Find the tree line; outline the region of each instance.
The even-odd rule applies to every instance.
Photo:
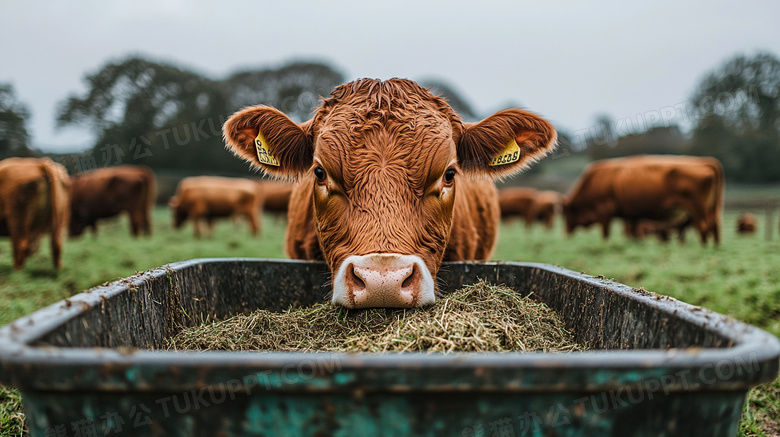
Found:
[[[244,106],[263,104],[277,107],[297,122],[308,119],[323,96],[328,96],[333,88],[346,81],[343,74],[327,64],[318,62],[295,62],[276,68],[241,70],[219,79],[214,79],[182,67],[141,57],[132,57],[106,64],[86,77],[87,92],[69,96],[58,105],[57,126],[81,126],[91,130],[97,140],[80,154],[54,157],[76,173],[99,167],[128,163],[145,164],[157,170],[204,171],[214,173],[245,173],[247,166],[224,149],[220,128],[227,117]],[[579,147],[574,147],[572,135],[561,134],[561,147],[555,157],[567,156],[572,153],[587,153],[592,160],[646,153],[711,155],[722,160],[728,180],[745,182],[780,182],[780,59],[769,53],[759,53],[753,56],[738,55],[712,70],[698,84],[690,98],[691,106],[683,109],[693,128],[687,136],[674,124],[647,126],[626,132],[625,125],[632,120],[612,120],[605,116],[597,117],[595,128],[586,133]],[[0,159],[10,156],[32,156],[40,153],[30,147],[26,124],[29,113],[25,105],[19,102],[10,84],[0,84]],[[480,119],[467,101],[443,81],[433,79],[421,84],[445,96],[466,121]]]
[[[57,122],[59,126],[75,125],[88,127],[96,137],[95,144],[74,161],[76,173],[91,168],[127,163],[144,164],[156,169],[175,170],[195,170],[219,173],[246,172],[247,164],[233,157],[224,147],[221,128],[228,116],[244,106],[264,104],[281,108],[296,121],[304,121],[319,102],[319,96],[328,95],[333,87],[343,82],[343,75],[328,65],[310,62],[295,62],[276,69],[238,71],[222,79],[212,79],[187,69],[138,57],[134,57],[109,64],[86,77],[88,91],[82,95],[70,95],[58,108]]]

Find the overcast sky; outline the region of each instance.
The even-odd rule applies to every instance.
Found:
[[[80,150],[92,145],[90,133],[80,128],[54,129],[55,109],[70,93],[84,93],[83,78],[110,60],[138,54],[176,63],[216,78],[245,67],[276,67],[290,60],[311,59],[328,61],[350,80],[361,77],[441,78],[454,86],[481,114],[488,114],[515,102],[550,119],[557,127],[573,132],[590,127],[599,112],[620,120],[686,103],[702,75],[738,53],[752,54],[761,49],[780,56],[780,1],[592,1],[399,1],[386,2],[354,1],[305,2],[285,1],[163,1],[159,0],[51,2],[44,5],[38,2],[0,0],[0,82],[11,82],[33,114],[29,128],[34,146],[51,151]]]

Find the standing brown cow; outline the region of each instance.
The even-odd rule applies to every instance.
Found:
[[[642,219],[663,223],[666,228],[686,226],[685,221],[690,220],[690,224],[699,230],[702,243],[706,244],[708,237],[713,236],[715,244],[719,243],[724,184],[722,167],[716,159],[703,157],[643,155],[592,162],[584,171],[569,193],[563,209],[569,234],[578,226],[588,226],[594,223],[601,224],[604,238],[608,238],[610,221],[614,217],[622,218],[628,222],[628,234],[637,235],[636,227]]]
[[[40,239],[44,233],[49,232],[53,262],[56,269],[61,268],[61,257],[63,232],[67,225],[69,213],[70,180],[64,167],[48,159],[20,158],[8,158],[0,162],[0,235],[11,237],[15,270],[21,269],[26,258],[36,250]]]
[[[150,214],[156,198],[156,179],[152,170],[144,166],[127,166],[103,168],[71,178],[73,184],[69,232],[71,236],[81,235],[85,228],[89,227],[97,234],[97,220],[114,217],[125,211],[130,217],[131,234],[135,237],[141,232],[151,236],[151,223]]]
[[[503,110],[478,123],[464,123],[446,102],[410,80],[396,79],[385,81],[363,79],[337,87],[328,99],[323,101],[311,120],[298,125],[276,109],[261,106],[247,108],[233,115],[224,125],[224,135],[232,151],[271,174],[298,179],[290,203],[286,250],[291,258],[324,259],[331,269],[333,287],[332,302],[349,307],[418,307],[435,301],[434,278],[443,260],[489,259],[495,245],[499,216],[497,193],[493,179],[513,175],[554,148],[556,134],[550,123],[531,113],[517,109]]]
[[[189,219],[193,222],[195,237],[201,237],[200,219],[205,219],[213,232],[214,219],[238,216],[245,216],[248,221],[252,235],[257,235],[261,229],[257,216],[262,208],[262,188],[257,182],[249,179],[206,176],[184,178],[180,181],[175,196],[170,199],[169,206],[173,209],[174,221],[174,227],[178,229]]]
[[[498,197],[501,219],[510,220],[514,217],[521,217],[524,221],[526,227],[530,227],[533,222],[532,212],[534,200],[537,195],[537,190],[532,188],[520,187],[509,187],[499,190]]]

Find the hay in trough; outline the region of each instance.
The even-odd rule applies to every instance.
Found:
[[[271,351],[322,351],[367,352],[408,351],[443,352],[553,351],[566,352],[581,350],[581,346],[575,343],[556,313],[544,304],[523,296],[504,286],[495,286],[483,281],[437,299],[434,305],[418,309],[382,309],[350,310],[325,303],[279,312],[263,310],[185,329],[168,341],[168,349],[185,350]]]

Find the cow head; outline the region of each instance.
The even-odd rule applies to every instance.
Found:
[[[87,221],[88,212],[85,206],[78,206],[72,205],[71,209],[71,213],[69,223],[69,236],[73,237],[77,237],[83,234],[84,231],[89,224]]]
[[[173,216],[173,227],[176,229],[180,229],[183,225],[187,218],[187,213],[186,209],[181,206],[181,200],[177,194],[170,199],[168,204],[171,209]]]
[[[598,210],[593,205],[582,205],[566,200],[562,201],[562,213],[565,219],[566,225],[566,231],[567,235],[571,235],[578,227],[582,227],[587,228],[599,221],[600,216]]]
[[[462,178],[498,178],[514,174],[550,151],[555,142],[555,131],[549,123],[534,114],[517,109],[501,111],[478,123],[464,123],[445,101],[411,81],[399,79],[384,81],[362,79],[336,88],[306,123],[296,124],[278,110],[262,106],[246,108],[233,115],[224,125],[225,140],[234,153],[274,176],[297,179],[311,185],[315,219],[321,251],[333,274],[333,302],[350,307],[408,307],[421,306],[434,300],[434,278],[440,266],[451,230],[456,189]],[[516,153],[507,156],[508,144]]]

